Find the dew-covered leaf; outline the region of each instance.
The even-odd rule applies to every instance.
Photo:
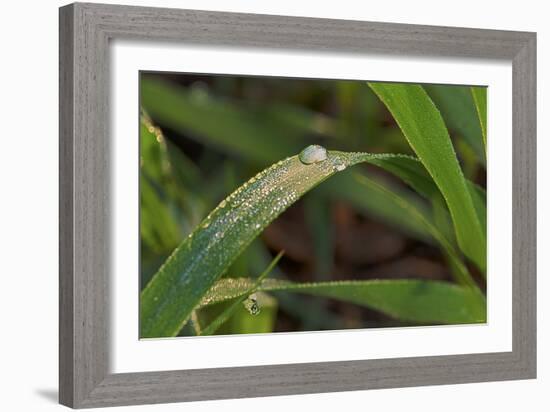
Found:
[[[259,277],[254,280],[248,288],[242,291],[243,293],[227,308],[199,333],[202,335],[211,335],[215,333],[218,328],[237,312],[241,304],[246,303],[246,299],[252,302],[244,306],[250,314],[255,315],[259,314],[260,310],[256,298],[251,298],[250,295],[254,294],[258,289],[262,282],[271,272],[283,255],[281,251],[272,261],[268,267],[261,273]]]
[[[211,286],[228,268],[231,264],[250,243],[265,227],[305,193],[332,175],[354,164],[379,156],[364,153],[327,152],[318,147],[318,152],[309,148],[299,156],[293,156],[280,161],[252,178],[220,203],[203,221],[176,249],[159,270],[141,293],[140,310],[140,336],[145,338],[175,336],[185,323],[196,305]]]
[[[476,289],[460,286],[446,282],[417,280],[410,279],[402,280],[358,280],[309,283],[297,283],[274,279],[265,279],[256,290],[270,292],[292,292],[327,297],[340,300],[375,309],[400,320],[424,324],[443,324],[482,323],[486,321],[486,305],[484,296]],[[200,308],[216,303],[240,297],[255,283],[255,279],[243,278],[220,279],[208,292],[201,301]]]

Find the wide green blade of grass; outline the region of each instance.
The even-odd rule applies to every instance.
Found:
[[[287,208],[305,193],[332,175],[348,167],[376,156],[365,153],[350,153],[329,151],[325,159],[316,157],[314,162],[302,162],[298,156],[292,156],[273,165],[252,178],[220,203],[188,237],[175,250],[141,293],[140,310],[140,325],[141,337],[162,337],[175,336],[185,323],[196,305],[212,285],[230,266],[241,253],[259,233]],[[324,153],[314,150],[315,155]]]
[[[392,114],[414,151],[434,180],[446,201],[452,217],[459,246],[465,255],[470,259],[485,273],[486,267],[486,241],[483,228],[475,209],[474,204],[458,161],[446,127],[440,113],[424,89],[418,85],[410,85],[383,83],[368,83]]]
[[[397,319],[424,324],[443,324],[482,323],[486,321],[486,304],[483,295],[474,289],[460,286],[446,282],[415,280],[410,279],[402,280],[358,280],[309,283],[296,283],[273,279],[265,279],[258,287],[254,279],[244,278],[220,279],[201,300],[200,308],[216,303],[241,297],[252,287],[260,291],[275,292],[279,291],[299,293],[327,297],[348,302],[378,310]]]

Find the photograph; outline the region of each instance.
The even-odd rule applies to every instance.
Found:
[[[140,338],[157,338],[260,333],[325,331],[354,329],[486,323],[486,159],[487,87],[475,85],[384,83],[361,80],[314,79],[142,71],[139,76],[140,168]]]
[[[4,116],[3,177],[2,353],[3,411],[58,412],[64,410],[226,412],[333,411],[338,408],[412,412],[541,411],[550,402],[550,357],[543,352],[550,345],[549,262],[544,251],[550,246],[550,187],[545,178],[549,176],[550,126],[543,116],[550,108],[548,72],[550,25],[542,3],[529,0],[507,7],[501,2],[396,2],[184,1],[67,2],[48,0],[3,3],[3,112]]]

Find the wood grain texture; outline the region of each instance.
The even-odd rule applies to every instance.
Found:
[[[74,270],[72,253],[74,241],[73,212],[73,115],[74,109],[73,90],[73,40],[74,20],[66,8],[65,13],[60,13],[59,60],[60,67],[59,88],[59,127],[60,131],[59,154],[59,282],[59,378],[59,399],[62,404],[73,404],[73,393],[74,371],[73,360],[74,354],[72,342],[74,334],[73,321],[74,306],[73,301],[73,274]]]
[[[518,354],[522,366],[536,376],[536,213],[536,37],[532,36],[524,45],[513,59],[513,225],[513,351]]]
[[[536,375],[536,267],[536,185],[535,144],[536,130],[536,36],[532,33],[274,16],[77,3],[60,9],[60,342],[60,403],[74,408],[264,396],[531,378]],[[127,39],[183,42],[187,44],[238,46],[355,53],[405,54],[437,57],[509,59],[513,65],[513,133],[514,145],[513,168],[513,351],[501,353],[281,365],[122,374],[109,374],[108,332],[109,210],[109,43],[110,39]]]

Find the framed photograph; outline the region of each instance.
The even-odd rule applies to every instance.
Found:
[[[60,8],[60,403],[75,408],[282,395],[534,378],[536,374],[536,155],[536,37],[535,33],[76,3]]]

